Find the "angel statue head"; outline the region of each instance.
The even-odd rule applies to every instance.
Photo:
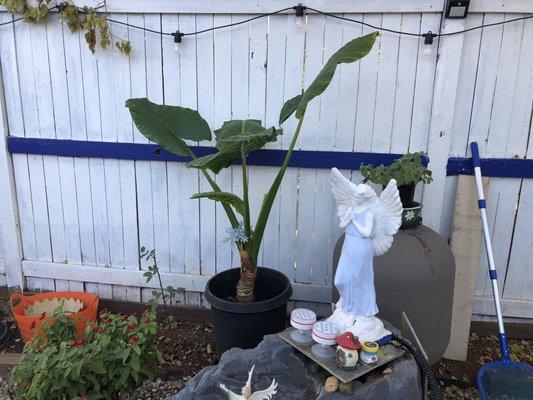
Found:
[[[338,169],[333,168],[331,186],[333,195],[338,205],[338,215],[340,219],[340,226],[345,232],[345,238],[335,276],[334,283],[341,295],[334,314],[327,320],[336,325],[342,333],[348,330],[364,340],[378,340],[387,334],[381,321],[374,317],[378,312],[374,283],[373,264],[373,258],[383,254],[392,246],[393,236],[398,230],[401,224],[402,206],[395,180],[390,181],[379,197],[369,185],[363,184],[356,185],[343,176]]]
[[[363,183],[364,184],[354,185],[354,201],[360,204],[364,204],[366,202],[373,200],[377,200],[378,198],[375,192],[372,187],[368,185]]]

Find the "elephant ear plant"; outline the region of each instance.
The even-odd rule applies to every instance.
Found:
[[[294,113],[298,123],[281,167],[270,188],[264,197],[255,225],[252,223],[249,200],[249,179],[247,157],[251,152],[263,148],[266,143],[276,141],[282,130],[274,127],[266,128],[262,126],[261,121],[255,119],[226,121],[219,129],[215,130],[217,152],[199,158],[184,140],[200,141],[211,140],[211,131],[207,123],[198,112],[184,107],[154,104],[145,98],[128,99],[126,104],[139,131],[150,140],[157,143],[166,150],[179,156],[191,158],[186,167],[200,169],[213,191],[195,194],[193,198],[206,198],[221,202],[233,230],[232,238],[239,251],[241,263],[240,276],[236,286],[236,295],[240,302],[254,302],[254,285],[257,272],[257,258],[270,212],[300,133],[307,106],[310,101],[324,92],[332,80],[338,65],[342,63],[352,63],[364,57],[372,48],[378,33],[375,32],[349,42],[336,52],[327,62],[308,88],[300,94],[286,102],[281,109],[279,120],[280,125]],[[212,174],[217,174],[224,168],[231,166],[236,161],[240,161],[242,168],[242,198],[232,193],[223,192],[217,184]]]

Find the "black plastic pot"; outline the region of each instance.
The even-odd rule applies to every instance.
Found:
[[[235,347],[246,349],[256,347],[262,340],[265,335],[277,333],[283,331],[287,325],[287,302],[292,294],[292,288],[289,279],[281,272],[267,268],[258,268],[255,286],[255,303],[241,303],[227,300],[235,295],[235,287],[240,275],[240,268],[234,268],[219,273],[212,277],[207,283],[205,291],[205,297],[210,303],[214,323],[216,348],[219,358],[225,351]]]
[[[414,184],[411,184],[407,185],[402,185],[398,186],[401,201],[404,208],[409,208],[414,206],[414,198],[416,185]]]

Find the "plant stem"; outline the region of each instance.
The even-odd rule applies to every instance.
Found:
[[[250,207],[249,204],[248,172],[248,168],[247,165],[246,156],[244,152],[244,142],[241,146],[242,175],[243,183],[243,193],[244,215],[244,230],[250,244],[252,239],[251,236]]]
[[[238,221],[232,209],[229,205],[222,203],[222,205],[226,213],[231,225],[233,229],[237,228],[239,225]],[[200,168],[203,174],[215,192],[223,192],[214,180],[204,168]],[[193,151],[187,146],[188,151],[189,149],[189,154],[192,159],[196,159],[197,158]]]
[[[285,172],[289,163],[302,126],[305,115],[305,110],[303,116],[301,116],[282,165],[273,183],[263,200],[259,215],[257,221],[254,233],[254,239],[250,255],[253,260],[257,260],[258,255],[267,221],[273,204],[283,178]]]
[[[171,330],[172,328],[171,319],[170,321],[169,312],[167,306],[166,299],[162,282],[162,280],[157,262],[156,254],[155,250],[151,250],[151,255],[158,278],[161,295],[163,302],[165,317],[167,324],[168,329]]]

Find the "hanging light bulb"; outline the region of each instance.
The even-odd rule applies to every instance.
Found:
[[[437,35],[432,33],[430,30],[429,32],[422,35],[424,38],[424,47],[423,54],[427,55],[431,55],[433,52],[433,40]]]
[[[304,22],[304,10],[307,8],[300,3],[298,5],[293,7],[293,8],[295,11],[296,18],[295,19],[296,25],[299,29],[300,28],[303,26]]]
[[[182,36],[184,36],[185,35],[178,30],[176,32],[172,34],[174,38],[174,49],[178,54],[180,51],[180,47],[182,40]]]
[[[65,3],[58,3],[56,7],[58,12],[58,16],[59,22],[62,26],[64,24],[64,20],[61,14],[65,11],[66,6]]]

